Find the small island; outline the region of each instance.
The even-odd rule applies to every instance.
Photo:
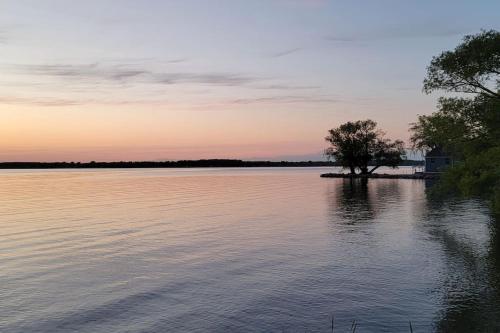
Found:
[[[350,179],[355,178],[367,179],[370,178],[393,179],[439,179],[439,173],[432,173],[416,172],[412,174],[389,174],[385,173],[381,174],[376,173],[370,174],[358,174],[336,173],[329,173],[321,174],[320,177],[327,178],[346,178]]]
[[[439,173],[435,172],[415,172],[411,174],[385,174],[374,173],[377,169],[383,166],[395,168],[403,164],[406,160],[406,152],[404,148],[403,141],[399,140],[392,141],[386,138],[384,132],[377,128],[377,123],[369,119],[345,123],[336,128],[329,130],[329,135],[324,139],[332,145],[325,151],[325,155],[334,160],[340,166],[350,171],[350,173],[329,173],[321,174],[321,177],[328,178],[359,178],[363,179],[372,178],[407,179],[435,179],[439,177]]]

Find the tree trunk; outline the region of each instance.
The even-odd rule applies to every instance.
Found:
[[[354,166],[350,166],[350,172],[353,176],[356,172],[355,171],[355,167]]]

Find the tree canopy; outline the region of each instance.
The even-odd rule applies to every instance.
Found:
[[[430,149],[439,146],[461,157],[474,145],[474,149],[498,144],[500,139],[500,32],[491,30],[464,37],[463,42],[452,51],[447,51],[432,59],[424,83],[424,91],[428,93],[439,90],[457,93],[471,93],[471,97],[464,96],[440,98],[438,104],[438,111],[430,115],[419,116],[417,122],[412,124],[410,129],[413,133],[411,140],[417,148]]]
[[[488,30],[478,34],[465,36],[463,42],[452,51],[447,51],[438,56],[433,58],[427,72],[427,76],[424,81],[424,91],[428,93],[437,90],[443,90],[451,92],[478,93],[491,97],[500,98],[500,82],[499,78],[500,74],[500,32],[493,30]]]
[[[334,159],[344,167],[349,169],[351,174],[355,174],[358,169],[362,175],[372,173],[381,166],[395,167],[399,165],[405,153],[403,146],[403,142],[399,140],[393,142],[384,137],[384,132],[377,129],[377,123],[369,119],[345,123],[336,128],[329,130],[329,135],[324,139],[332,145],[325,152],[326,155]],[[369,165],[374,166],[369,171]]]
[[[495,141],[495,138],[499,139],[499,129],[496,125],[500,119],[500,113],[497,112],[499,104],[495,99],[479,96],[475,98],[454,97],[450,98],[440,98],[438,104],[438,111],[430,115],[424,115],[418,116],[417,122],[411,124],[410,130],[412,134],[411,140],[416,148],[426,150],[441,147],[449,153],[457,157],[461,157],[467,151],[467,147],[473,145],[484,145]]]
[[[411,126],[412,135],[411,139],[415,147],[425,150],[440,147],[453,156],[458,163],[443,176],[439,188],[464,195],[480,195],[490,197],[496,204],[500,212],[500,41],[500,31],[489,30],[464,37],[463,42],[451,51],[447,51],[432,59],[424,83],[424,91],[428,93],[439,90],[460,94],[456,96],[439,98],[438,110],[430,115],[421,115]]]

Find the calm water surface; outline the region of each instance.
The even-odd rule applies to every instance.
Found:
[[[500,237],[485,205],[477,201],[433,201],[425,196],[425,182],[417,180],[371,180],[366,184],[339,179],[320,179],[321,168],[274,169],[193,169],[0,171],[0,333],[59,332],[271,332],[329,332],[332,313],[338,331],[347,331],[355,318],[359,332],[408,332],[408,321],[412,321],[414,332],[467,332],[491,330],[500,326]]]

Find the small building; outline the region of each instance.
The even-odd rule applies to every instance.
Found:
[[[453,163],[452,157],[448,155],[440,148],[434,148],[426,154],[425,159],[425,173],[439,173],[445,171],[443,170],[452,165]]]

